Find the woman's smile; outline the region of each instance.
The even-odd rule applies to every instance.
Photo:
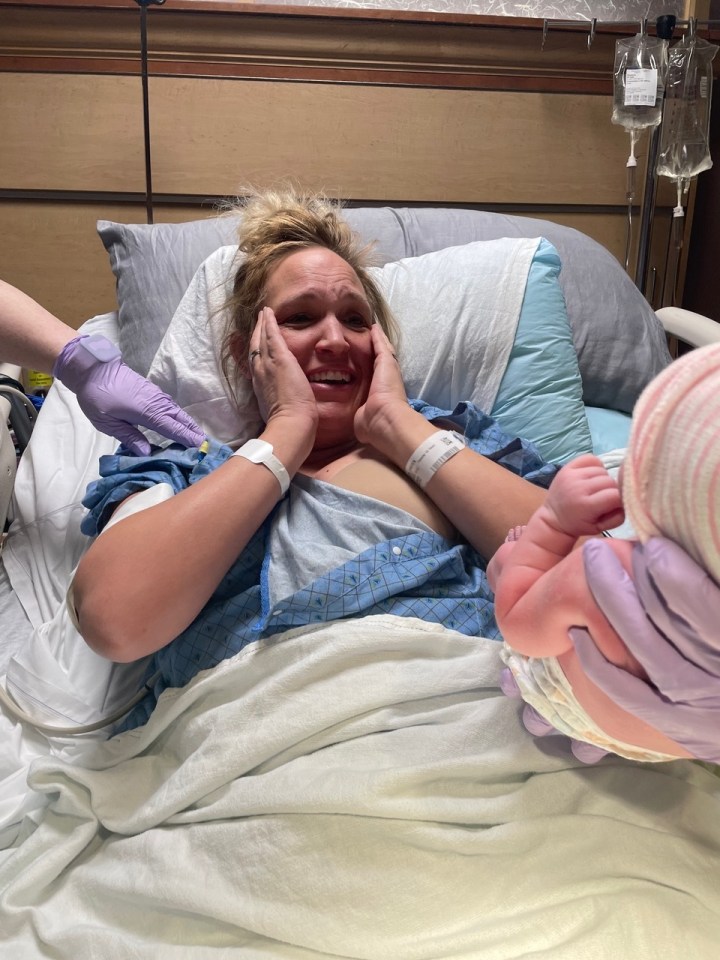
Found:
[[[318,436],[321,443],[343,443],[354,436],[353,417],[367,398],[374,366],[374,351],[371,334],[373,315],[360,280],[348,263],[328,249],[313,246],[289,255],[277,265],[268,278],[265,303],[275,314],[282,336],[311,384],[319,412]]]

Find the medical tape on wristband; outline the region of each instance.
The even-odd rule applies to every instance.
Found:
[[[405,466],[405,472],[416,485],[424,489],[440,467],[464,448],[465,444],[459,435],[451,431],[438,431],[421,443],[408,460]]]

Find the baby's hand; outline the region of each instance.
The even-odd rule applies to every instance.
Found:
[[[573,536],[591,536],[620,525],[625,518],[619,489],[617,484],[597,457],[588,453],[562,467],[550,488],[546,504],[553,511],[562,530]]]

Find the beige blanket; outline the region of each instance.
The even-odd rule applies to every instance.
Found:
[[[0,929],[7,958],[194,960],[237,957],[243,960],[356,958],[364,960],[639,960],[715,960],[720,942],[720,781],[692,763],[640,766],[608,757],[595,767],[580,767],[561,740],[534,741],[521,726],[517,706],[497,690],[498,644],[409,619],[382,616],[310,627],[252,646],[177,691],[167,691],[147,726],[97,746],[85,761],[37,760],[30,783],[50,800],[39,826],[0,856]]]

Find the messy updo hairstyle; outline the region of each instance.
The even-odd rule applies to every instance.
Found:
[[[235,275],[232,295],[227,302],[228,321],[222,347],[222,368],[230,384],[237,378],[260,310],[264,304],[269,274],[282,259],[297,251],[314,247],[327,248],[347,262],[357,275],[371,308],[373,318],[381,327],[393,344],[397,345],[398,336],[397,325],[388,306],[367,269],[371,264],[372,244],[365,244],[342,217],[340,204],[319,194],[284,187],[250,193],[232,210],[241,217],[238,236],[239,250],[244,257]]]

